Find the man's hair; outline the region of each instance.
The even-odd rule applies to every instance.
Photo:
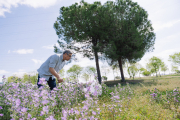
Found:
[[[67,53],[67,55],[72,54],[73,54],[70,50],[66,50],[62,53],[64,54]]]

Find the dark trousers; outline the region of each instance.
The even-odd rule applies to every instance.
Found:
[[[50,76],[49,81],[47,81],[48,85],[49,85],[50,89],[51,90],[56,87],[56,79],[54,78],[53,80],[52,77],[51,78]],[[44,85],[38,84],[40,76],[39,75],[38,73],[38,81],[37,82],[38,88],[42,86]]]

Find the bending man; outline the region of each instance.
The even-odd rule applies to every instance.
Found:
[[[50,56],[40,67],[37,71],[38,71],[38,80],[37,82],[38,88],[42,86],[41,84],[38,84],[39,80],[39,78],[45,78],[45,79],[47,82],[50,88],[50,90],[51,90],[56,87],[56,81],[55,76],[57,79],[58,83],[64,82],[63,81],[63,79],[59,76],[58,72],[63,68],[65,64],[65,60],[67,60],[67,61],[71,59],[72,53],[70,50],[65,50],[62,55],[55,54]]]

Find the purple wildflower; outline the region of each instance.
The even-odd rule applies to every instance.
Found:
[[[75,110],[75,114],[79,115],[80,112],[77,110]]]
[[[48,111],[48,106],[44,106],[43,109],[44,112],[48,113],[49,109]]]
[[[0,109],[4,109],[1,107],[0,105]]]
[[[16,107],[18,107],[21,103],[20,99],[17,99],[16,102]]]
[[[91,112],[93,113],[91,114],[96,115],[96,112],[94,111]]]
[[[50,117],[46,118],[46,120],[57,120],[52,116],[48,116]]]
[[[31,118],[32,117],[31,114],[28,113],[28,118]]]
[[[5,76],[4,74],[2,78],[3,78],[4,80]]]
[[[154,99],[156,97],[156,93],[154,93],[149,95],[153,96]]]
[[[0,116],[3,116],[3,114],[0,114]]]
[[[22,112],[26,112],[27,110],[27,108],[23,107],[21,110]]]

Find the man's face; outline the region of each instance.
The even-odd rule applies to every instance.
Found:
[[[71,59],[72,55],[73,54],[69,54],[65,53],[65,60],[69,61]]]

